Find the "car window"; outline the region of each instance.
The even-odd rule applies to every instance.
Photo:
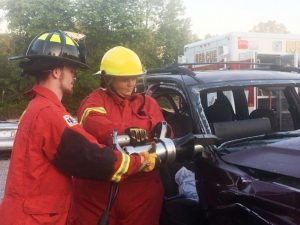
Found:
[[[223,96],[221,97],[226,97],[229,103],[230,103],[233,110],[234,112],[235,110],[235,105],[234,101],[233,92],[231,91],[221,91]],[[218,92],[209,92],[211,93],[207,93],[207,105],[208,107],[214,104],[215,102],[218,98]]]
[[[180,102],[181,100],[179,96],[175,94],[161,94],[155,93],[154,97],[160,106],[162,110],[164,110],[168,112],[174,113],[178,111],[180,107]]]
[[[274,88],[276,89],[265,87],[267,88],[257,88],[257,103],[253,109],[251,107],[250,113],[253,113],[253,111],[258,110],[268,110],[274,113],[275,121],[274,120],[275,130],[281,131],[292,130],[294,129],[293,120],[291,116],[291,114],[289,110],[290,107],[284,92],[283,93],[284,89],[280,88]]]
[[[193,125],[192,120],[190,116],[190,111],[186,102],[182,94],[178,91],[172,89],[166,88],[157,88],[152,90],[152,97],[154,97],[161,108],[163,115],[165,119],[171,126],[173,130],[174,136],[175,138],[184,136],[185,135],[193,130]]]
[[[223,90],[220,88],[216,90],[203,92],[200,94],[201,98],[205,98],[207,104],[203,105],[206,118],[210,125],[212,132],[225,140],[230,140],[280,131],[292,131],[300,128],[299,107],[296,107],[297,103],[299,106],[299,88],[289,87],[263,86],[265,87],[239,87],[228,90],[229,89]]]

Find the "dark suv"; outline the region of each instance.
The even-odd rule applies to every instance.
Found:
[[[172,127],[176,138],[185,136],[191,133],[196,137],[204,139],[213,135],[217,137],[212,141],[208,138],[203,150],[195,154],[190,161],[168,165],[167,169],[162,171],[166,194],[166,200],[163,210],[161,224],[268,224],[293,225],[300,224],[300,86],[300,74],[296,73],[260,70],[240,70],[193,72],[183,67],[175,67],[170,69],[150,71],[144,80],[147,93],[156,99],[160,106],[166,120]],[[199,197],[199,202],[177,197],[177,187],[173,177],[175,173],[182,164],[195,172],[197,192]]]

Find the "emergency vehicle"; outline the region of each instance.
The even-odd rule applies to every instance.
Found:
[[[299,67],[300,63],[299,59],[300,49],[300,35],[290,34],[257,33],[249,33],[234,32],[191,43],[184,46],[184,55],[178,57],[178,63],[190,63],[189,68],[194,71],[212,70],[219,69],[250,69],[260,67],[256,63],[277,65],[285,67]],[[253,88],[249,88],[247,95],[249,99],[249,110],[252,111],[259,107],[259,103],[263,106],[272,109],[277,96],[273,96],[272,93],[263,93],[258,90]],[[229,64],[214,64],[219,62],[232,62]],[[254,64],[244,64],[248,62]]]
[[[299,63],[300,43],[300,35],[288,34],[257,33],[241,33],[233,32],[231,33],[214,37],[204,40],[188,44],[184,46],[184,56],[180,57],[179,61],[182,63],[202,63],[209,62],[207,63],[236,61],[247,62],[264,63],[270,63],[285,66],[293,66],[298,67]],[[196,70],[199,66],[195,66],[191,69]]]

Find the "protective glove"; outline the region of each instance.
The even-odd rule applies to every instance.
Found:
[[[148,134],[146,130],[141,128],[135,127],[130,127],[125,130],[125,134],[127,134],[130,138],[130,144],[133,146],[143,145],[147,143],[148,139]]]
[[[150,172],[152,171],[160,166],[160,160],[155,152],[152,151],[155,151],[155,143],[153,142],[149,150],[144,152],[140,152],[139,154],[141,157],[142,162],[142,166],[141,166],[139,171],[146,172]]]

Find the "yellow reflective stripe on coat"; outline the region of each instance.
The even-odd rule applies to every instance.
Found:
[[[88,115],[92,112],[97,112],[102,114],[106,114],[107,113],[105,109],[106,108],[100,107],[89,107],[91,108],[86,108],[84,111],[84,112],[80,121],[80,125],[83,125]]]
[[[112,179],[113,182],[120,182],[121,179],[124,174],[127,173],[129,167],[130,161],[130,156],[126,154],[122,153],[122,160],[121,164],[119,168],[113,176]]]

